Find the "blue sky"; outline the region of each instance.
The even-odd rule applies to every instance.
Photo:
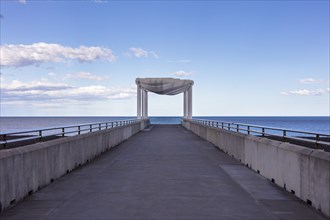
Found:
[[[236,116],[309,116],[329,115],[329,1],[152,1],[103,1],[99,0],[73,1],[8,1],[1,1],[1,116],[107,116],[136,115],[136,94],[135,77],[166,77],[187,78],[196,81],[193,90],[193,115]],[[149,115],[182,115],[182,95],[172,96],[162,96],[149,94]]]

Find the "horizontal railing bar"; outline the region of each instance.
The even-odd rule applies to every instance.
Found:
[[[9,140],[5,141],[1,141],[4,142],[1,144],[7,144],[17,142],[29,140],[38,139],[42,137],[40,136],[35,136],[31,137],[26,137],[18,139]]]
[[[95,131],[109,129],[116,127],[123,126],[134,123],[138,121],[137,119],[130,119],[126,120],[119,120],[106,122],[102,122],[87,124],[71,125],[67,126],[57,127],[38,129],[23,131],[4,133],[0,133],[0,145],[4,145],[13,143],[18,142],[49,137],[65,137],[65,135],[75,133],[79,135],[82,133],[86,134]],[[9,137],[16,137],[13,139],[6,139]],[[61,130],[61,132],[56,132],[56,130]],[[50,131],[54,132],[56,133],[51,133]],[[25,137],[28,135],[30,137]]]
[[[30,133],[42,131],[46,131],[59,129],[66,128],[72,128],[80,126],[90,126],[109,123],[114,123],[123,121],[125,120],[119,120],[115,121],[103,122],[88,124],[83,124],[73,125],[57,127],[44,128],[38,129],[30,130],[15,132],[4,133],[0,133],[0,136],[5,135],[21,134],[26,133]],[[132,120],[132,122],[135,121],[137,120]]]
[[[195,121],[208,121],[218,123],[223,123],[227,125],[232,125],[247,126],[257,128],[261,128],[273,130],[282,131],[297,133],[307,134],[314,135],[318,135],[323,136],[330,137],[330,134],[326,134],[310,132],[294,130],[281,128],[267,127],[255,125],[248,124],[244,124],[231,122],[227,122],[219,121],[209,120],[193,119]]]
[[[257,134],[261,134],[267,136],[273,136],[282,138],[295,140],[299,140],[307,142],[321,144],[325,145],[329,145],[330,147],[330,143],[328,142],[313,140],[307,138],[293,137],[289,136],[285,136],[269,133],[254,130],[242,129],[244,128],[239,128],[239,131],[249,131],[251,133]],[[238,128],[234,127],[229,131],[234,131]],[[228,127],[224,127],[225,130],[228,130]],[[219,128],[221,129],[221,127],[216,127]]]
[[[330,138],[330,134],[322,134],[310,132],[290,130],[291,129],[283,129],[270,127],[266,127],[258,126],[247,124],[243,124],[228,122],[210,120],[192,119],[196,122],[205,125],[213,127],[230,131],[242,133],[250,135],[254,135],[258,134],[266,137],[269,136],[281,138],[285,140],[290,140],[303,141],[308,143],[312,143],[318,145],[325,145],[330,146],[330,142],[324,141],[319,139],[326,138]],[[288,136],[288,133],[302,134],[306,135],[307,134],[311,136],[299,137]],[[274,133],[268,133],[274,131],[279,132],[279,131],[283,134],[281,135]],[[254,128],[260,130],[251,130]]]

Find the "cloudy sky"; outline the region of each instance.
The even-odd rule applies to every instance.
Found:
[[[1,116],[136,116],[136,94],[135,77],[166,77],[187,78],[195,81],[193,92],[193,115],[232,116],[280,116],[329,115],[329,1],[187,1],[175,2],[171,1],[143,2],[90,0],[80,1],[64,1],[0,0],[1,32]],[[182,95],[174,96],[162,96],[149,94],[149,115],[182,115]]]

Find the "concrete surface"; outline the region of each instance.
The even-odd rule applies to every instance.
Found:
[[[122,142],[138,132],[148,124],[149,120],[141,120],[141,121],[127,125],[80,135],[53,140],[16,148],[0,150],[0,211],[5,209],[21,200],[28,195],[36,191],[52,182],[58,178],[68,173],[106,151]]]
[[[65,220],[104,219],[264,219],[316,219],[327,219],[314,209],[231,157],[219,150],[209,143],[179,125],[155,125],[151,128],[146,129],[76,170],[56,180],[48,186],[33,194],[17,205],[0,214],[0,220],[37,219]]]
[[[184,120],[182,124],[188,129],[197,135],[212,143],[223,151],[275,183],[279,186],[282,187],[296,196],[307,202],[330,218],[330,152],[314,149],[260,137],[251,136],[246,134],[239,133],[205,125],[189,120]]]

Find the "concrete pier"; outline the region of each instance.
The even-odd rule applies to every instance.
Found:
[[[0,219],[50,219],[54,220],[107,219],[291,219],[326,219],[323,215],[302,201],[277,186],[268,180],[221,151],[208,142],[179,125],[154,125],[137,134],[111,150],[72,172],[56,180],[51,184],[28,197],[22,202],[0,214]]]

